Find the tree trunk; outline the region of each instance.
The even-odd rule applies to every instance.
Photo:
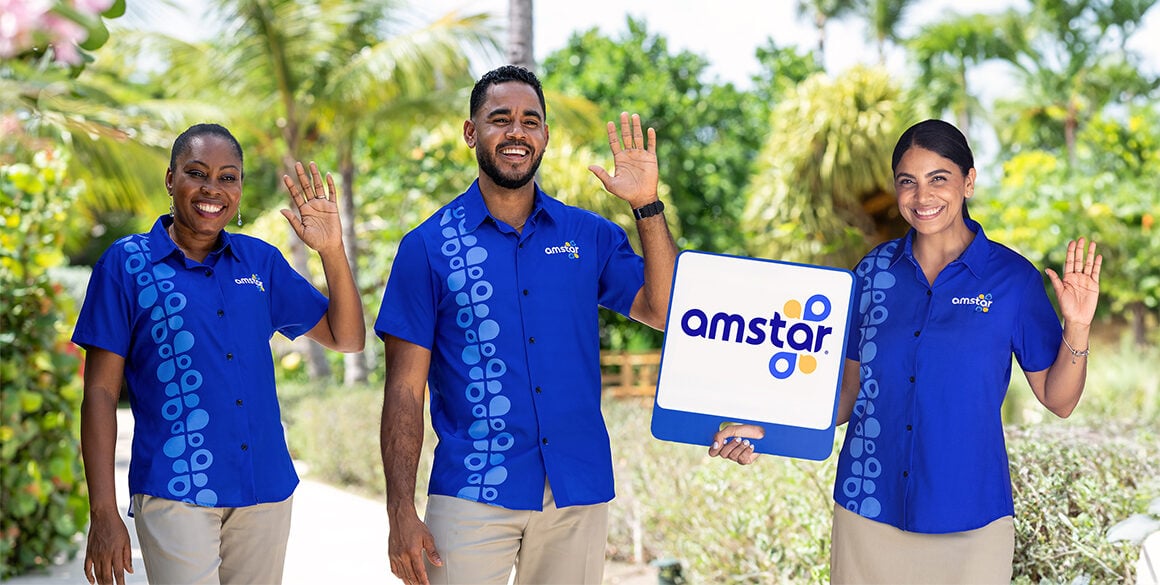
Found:
[[[330,378],[331,370],[326,358],[325,349],[316,342],[303,336],[300,343],[305,348],[308,378],[315,380]],[[300,274],[309,279],[308,257],[305,245],[297,235],[291,226],[287,223],[289,234],[290,264]],[[284,161],[286,172],[297,183],[297,174],[294,166],[296,161],[291,153],[286,155]],[[296,152],[292,145],[291,152]]]
[[[535,64],[533,48],[533,0],[509,0],[509,24],[507,54],[507,59],[510,64],[521,66],[531,71],[535,71]]]
[[[1134,342],[1137,347],[1144,348],[1148,346],[1147,331],[1147,322],[1148,310],[1142,301],[1135,301],[1128,306],[1131,317],[1131,325],[1133,338]]]
[[[815,23],[817,38],[817,54],[818,62],[825,70],[825,56],[826,34],[825,29],[827,18],[819,9],[815,14]]]
[[[359,282],[358,271],[359,248],[355,226],[356,217],[355,212],[356,207],[354,191],[355,165],[353,159],[353,135],[339,145],[339,168],[344,192],[339,199],[340,204],[339,209],[347,260],[357,287]],[[344,354],[344,385],[351,386],[366,382],[368,375],[366,354],[362,352]]]

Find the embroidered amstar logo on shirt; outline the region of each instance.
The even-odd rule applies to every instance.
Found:
[[[957,305],[962,305],[973,306],[975,312],[988,313],[993,302],[991,293],[981,293],[973,297],[958,297],[952,298],[952,304]]]
[[[550,246],[545,248],[544,251],[546,255],[566,254],[569,259],[579,259],[579,245],[574,241],[566,241],[562,246]]]
[[[249,277],[241,278],[236,278],[234,282],[240,285],[251,284],[257,287],[259,291],[266,292],[262,281],[257,274],[253,274]]]

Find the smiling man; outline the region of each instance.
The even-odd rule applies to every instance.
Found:
[[[566,205],[545,194],[533,180],[550,138],[540,80],[524,68],[506,65],[484,75],[473,88],[463,139],[477,154],[479,178],[465,191],[404,237],[392,269],[374,330],[385,341],[386,378],[381,437],[390,527],[391,570],[407,583],[507,583],[515,566],[517,583],[601,583],[609,501],[614,495],[609,439],[600,408],[598,306],[603,306],[658,329],[664,329],[676,252],[657,194],[658,177],[654,130],[642,131],[639,117],[621,114],[620,131],[609,122],[608,134],[615,165],[613,176],[598,166],[589,167],[608,191],[628,203],[637,220],[644,258],[634,252],[623,229],[594,213]],[[432,424],[438,439],[430,480],[425,522],[420,520],[414,502],[415,480],[423,436],[424,385],[430,388]]]

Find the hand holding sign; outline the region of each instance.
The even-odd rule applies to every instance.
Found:
[[[841,378],[854,278],[851,272],[839,269],[686,251],[678,257],[653,417],[653,433],[657,438],[710,446],[723,423],[746,423],[764,428],[765,438],[748,438],[755,451],[823,460],[832,450],[837,391]],[[721,451],[731,455],[739,448],[721,443]]]

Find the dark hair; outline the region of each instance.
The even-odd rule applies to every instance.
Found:
[[[484,74],[476,83],[472,89],[469,106],[469,117],[473,117],[482,106],[486,98],[486,92],[490,86],[513,81],[522,82],[532,87],[536,93],[545,116],[547,116],[546,105],[541,83],[534,73],[523,67],[515,65],[503,65]]]
[[[194,138],[206,135],[216,136],[227,140],[234,148],[240,160],[243,160],[243,152],[239,143],[229,130],[219,124],[207,123],[202,123],[191,126],[177,137],[172,146],[169,168],[171,171],[175,170],[177,156],[187,153],[191,149],[190,143]]]
[[[965,176],[974,165],[972,152],[963,133],[950,123],[936,119],[929,119],[911,126],[903,133],[896,144],[892,158],[892,172],[896,171],[902,157],[912,146],[917,146],[933,152],[955,163]]]

